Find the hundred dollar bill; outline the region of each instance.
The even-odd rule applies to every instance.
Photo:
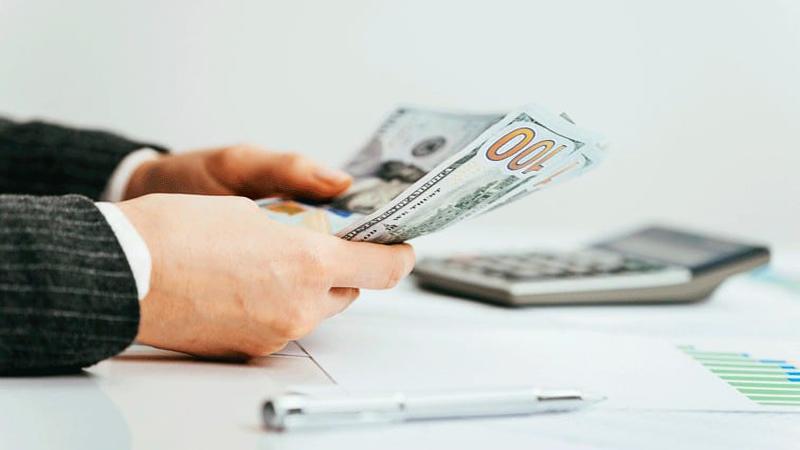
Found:
[[[564,118],[539,107],[531,105],[511,112],[487,129],[462,149],[443,161],[390,201],[371,213],[340,230],[336,235],[347,240],[393,243],[400,242],[436,231],[462,220],[515,200],[555,182],[575,176],[596,165],[603,155],[600,136],[581,128]]]
[[[527,106],[506,115],[452,113],[413,108],[399,108],[388,117],[363,149],[343,167],[355,177],[352,187],[328,205],[312,206],[288,200],[268,199],[258,201],[261,207],[272,219],[337,235],[345,239],[386,243],[400,242],[438,230],[457,222],[512,202],[532,192],[576,176],[595,166],[602,159],[599,136],[578,127],[564,115],[558,116],[536,106]]]
[[[417,108],[401,107],[390,114],[362,150],[344,165],[343,169],[354,177],[354,184],[330,205],[336,208],[368,215],[386,204],[445,160],[461,150],[483,132],[503,117],[497,114],[476,114],[436,111]]]
[[[310,205],[290,200],[276,198],[262,199],[257,202],[264,212],[273,219],[292,225],[332,234],[386,204],[446,159],[462,149],[484,131],[504,116],[500,114],[475,114],[459,112],[449,112],[410,107],[400,107],[391,113],[383,122],[360,152],[356,153],[342,168],[354,177],[354,185],[328,205]]]

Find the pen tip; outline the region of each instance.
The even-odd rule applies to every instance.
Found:
[[[585,402],[592,403],[597,403],[606,400],[607,398],[606,396],[597,394],[589,393],[584,393],[581,397]]]

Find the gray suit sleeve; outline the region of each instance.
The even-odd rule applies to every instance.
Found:
[[[139,306],[135,281],[123,252],[105,218],[88,198],[76,195],[41,197],[18,195],[0,195],[0,374],[45,374],[75,371],[117,354],[132,342],[138,330]]]
[[[76,129],[38,121],[19,123],[0,118],[0,193],[46,195],[80,194],[94,199],[98,199],[114,169],[126,155],[139,148],[149,147],[162,152],[167,151],[158,145],[130,140],[115,134],[98,130]]]

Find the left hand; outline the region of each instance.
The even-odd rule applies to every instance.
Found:
[[[223,148],[176,154],[164,155],[155,160],[146,162],[139,166],[132,175],[124,194],[125,200],[152,193],[176,193],[243,196],[255,199],[271,196],[296,197],[323,200],[333,197],[347,189],[353,180],[346,172],[325,167],[302,155],[291,153],[275,153],[250,145],[238,145]]]

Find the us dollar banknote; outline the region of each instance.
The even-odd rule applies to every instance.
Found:
[[[377,242],[387,244],[401,242],[442,229],[457,222],[512,202],[544,187],[570,179],[597,165],[604,156],[600,136],[579,127],[565,116],[559,116],[532,104],[504,115],[451,113],[401,107],[388,117],[362,150],[343,167],[355,177],[352,187],[328,205],[313,206],[277,199],[266,199],[258,202],[271,218],[290,223],[314,223],[313,228],[333,234],[347,240]]]
[[[503,115],[454,113],[404,107],[397,109],[386,118],[365,147],[345,164],[343,169],[354,177],[353,185],[330,205],[336,208],[368,215],[386,204],[434,169],[443,161],[460,151],[484,131],[501,119]]]

